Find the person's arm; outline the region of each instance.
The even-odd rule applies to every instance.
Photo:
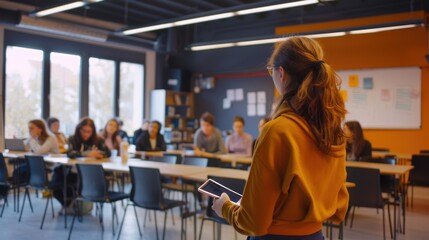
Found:
[[[372,146],[370,142],[366,140],[365,141],[365,145],[363,155],[363,157],[371,158],[372,156]]]
[[[198,150],[202,150],[203,146],[203,140],[201,135],[203,134],[201,130],[202,129],[198,129],[194,135],[194,145]]]
[[[73,138],[69,138],[69,150],[67,152],[67,156],[70,158],[76,158],[81,157],[83,156],[83,152],[80,151],[80,147],[82,146],[78,146],[76,142],[75,142]]]
[[[246,134],[247,139],[246,142],[247,140],[246,155],[248,156],[252,156],[253,140],[252,136],[250,134]]]
[[[286,167],[284,151],[288,152],[287,143],[282,142],[281,138],[275,133],[270,132],[270,134],[267,134],[258,141],[253,158],[252,165],[240,205],[237,205],[229,201],[225,202],[222,208],[222,215],[239,233],[252,236],[261,236],[267,234],[267,231],[272,222],[276,204],[279,197],[282,192],[282,187],[289,186],[293,177],[283,179],[281,175]],[[283,194],[288,193],[287,189],[284,189]],[[264,130],[269,130],[269,128],[264,128]],[[279,163],[284,165],[278,165]]]
[[[45,154],[52,153],[56,154],[59,153],[59,149],[57,139],[56,141],[56,137],[52,136],[49,136],[46,140],[43,145],[41,145],[39,149],[34,153],[39,154]]]
[[[144,140],[145,142],[144,138],[146,137],[144,133],[140,134],[140,135],[136,141],[135,146],[136,144],[136,151],[145,151]]]
[[[98,137],[96,144],[97,149],[103,156],[103,157],[107,158],[105,157],[110,157],[111,153],[109,149],[105,144],[103,139],[99,138]]]
[[[220,130],[217,129],[216,134],[218,145],[218,151],[214,153],[217,154],[226,154],[227,152],[226,147],[225,149],[225,144],[223,140],[222,135],[220,131]]]
[[[231,148],[230,144],[231,146],[231,135],[229,136],[227,136],[225,143],[225,148],[228,153],[232,152],[230,146]]]
[[[344,220],[348,207],[349,200],[349,196],[347,188],[344,182],[338,194],[337,199],[337,208],[335,214],[329,219],[331,220],[338,223],[338,222],[342,222]]]
[[[165,137],[161,134],[158,134],[157,139],[157,144],[159,147],[157,148],[161,151],[166,151],[166,144],[164,138]]]

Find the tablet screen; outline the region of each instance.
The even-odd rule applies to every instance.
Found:
[[[226,193],[229,197],[232,202],[236,203],[241,199],[242,195],[211,179],[209,179],[199,187],[199,191],[208,195],[215,198],[219,198],[222,193]]]

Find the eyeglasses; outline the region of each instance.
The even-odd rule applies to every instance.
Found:
[[[272,66],[270,65],[266,67],[267,70],[270,76],[272,77],[274,69],[279,67],[277,66]]]

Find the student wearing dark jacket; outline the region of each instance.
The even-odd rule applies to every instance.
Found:
[[[164,139],[164,135],[160,134],[161,127],[161,123],[157,121],[154,121],[150,122],[149,127],[147,132],[143,132],[141,136],[137,139],[136,144],[136,150],[139,151],[165,151],[166,149],[166,144]]]
[[[89,118],[85,117],[79,123],[76,127],[74,135],[70,137],[68,141],[69,145],[67,156],[70,158],[87,157],[100,159],[103,158],[110,157],[110,152],[104,143],[104,140],[100,138],[97,134],[95,125],[93,120]],[[67,178],[67,194],[68,198],[66,204],[64,201],[63,189],[54,190],[54,196],[63,206],[65,208],[69,206],[73,195],[73,189],[75,189],[77,185],[78,178],[76,173],[72,171],[68,171]],[[54,184],[63,184],[64,178],[62,167],[58,167],[54,169],[53,180]]]

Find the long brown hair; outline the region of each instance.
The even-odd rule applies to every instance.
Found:
[[[120,122],[119,124],[118,120],[113,118],[113,119],[108,120],[102,132],[102,135],[104,139],[106,139],[108,138],[107,127],[110,122],[115,122],[117,125],[117,130],[113,133],[111,137],[111,141],[113,145],[114,149],[118,149],[120,148],[119,143],[117,143],[116,139],[119,134]]]
[[[76,140],[77,147],[78,146],[80,146],[83,142],[80,132],[80,131],[84,126],[88,126],[92,129],[92,133],[90,138],[88,141],[90,145],[92,145],[96,144],[97,140],[97,134],[95,124],[93,120],[91,118],[87,117],[83,117],[77,125],[75,129],[74,137]]]
[[[352,154],[357,157],[361,156],[363,151],[364,151],[365,145],[365,141],[362,128],[359,122],[355,121],[349,121],[344,123],[347,127],[352,133],[352,140],[351,149],[350,149]]]
[[[318,142],[319,149],[325,153],[330,153],[332,145],[336,145],[344,143],[344,134],[342,125],[346,112],[343,100],[339,92],[340,79],[330,66],[323,61],[323,50],[317,42],[311,39],[304,37],[292,37],[277,46],[274,51],[270,59],[268,64],[275,68],[282,67],[289,77],[284,88],[284,94],[276,110],[278,110],[282,104],[286,104],[297,114],[305,119],[309,125]]]
[[[32,124],[41,129],[42,129],[41,135],[39,136],[38,140],[41,145],[43,145],[48,138],[49,136],[46,125],[44,121],[39,119],[29,120],[29,124]]]

